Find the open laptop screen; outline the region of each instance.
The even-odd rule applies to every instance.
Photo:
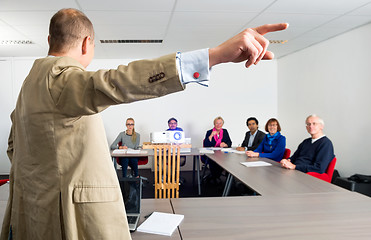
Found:
[[[126,212],[127,213],[140,213],[140,205],[142,193],[142,189],[141,184],[142,186],[141,178],[120,178],[119,181],[122,194],[124,201]]]

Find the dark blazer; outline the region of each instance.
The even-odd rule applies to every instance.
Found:
[[[213,129],[209,130],[208,130],[205,136],[205,138],[203,142],[203,146],[206,147],[215,147],[216,143],[215,139],[213,137],[211,142],[209,141],[209,137],[211,134],[213,130]],[[223,129],[223,135],[222,142],[226,143],[229,146],[227,147],[231,147],[232,143],[231,139],[230,138],[228,131],[225,129]]]
[[[251,147],[248,147],[248,144],[250,136],[250,131],[246,132],[245,138],[241,146],[243,147],[247,147],[247,150],[251,150],[254,151],[260,144],[263,140],[266,134],[263,132],[259,130],[258,129],[252,145]]]

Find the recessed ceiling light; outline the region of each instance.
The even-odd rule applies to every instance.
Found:
[[[270,40],[268,41],[272,44],[280,44],[278,43],[282,44],[286,44],[285,43],[289,41],[287,40]]]
[[[0,40],[0,45],[15,45],[30,44],[35,44],[30,40]]]
[[[164,41],[162,40],[100,40],[101,43],[161,43]]]

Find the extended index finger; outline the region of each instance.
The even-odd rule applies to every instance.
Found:
[[[255,31],[262,35],[263,35],[267,33],[272,32],[284,30],[288,28],[289,24],[287,23],[279,23],[275,24],[267,24],[254,28]]]

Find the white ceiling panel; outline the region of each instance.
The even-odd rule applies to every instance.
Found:
[[[120,24],[125,24],[129,26],[134,25],[145,25],[149,26],[156,25],[167,25],[171,14],[170,12],[128,12],[116,11],[112,12],[102,11],[87,11],[86,14],[90,19],[93,23],[94,26],[99,25],[107,25],[111,24],[115,25]]]
[[[217,26],[229,26],[227,25],[237,26],[241,27],[243,25],[247,22],[251,21],[256,15],[256,13],[245,13],[237,12],[239,13],[223,12],[175,12],[172,19],[172,24],[179,27],[186,26],[193,26],[193,27],[202,25],[204,26],[208,26],[212,25]]]
[[[55,13],[55,11],[35,11],[27,12],[19,11],[15,12],[14,11],[10,12],[1,12],[0,15],[0,19],[7,23],[8,24],[17,26],[22,25],[29,25],[27,26],[34,25],[44,25],[48,26],[51,18]]]
[[[205,11],[226,12],[260,12],[276,0],[216,0],[177,0],[175,11],[194,11],[192,12],[201,11]]]
[[[47,51],[47,46],[48,25],[51,17],[58,9],[71,7],[78,8],[86,13],[93,23],[96,35],[96,58],[136,58],[154,57],[174,51],[179,50],[183,51],[215,46],[228,39],[247,27],[253,27],[268,23],[287,22],[291,25],[287,31],[267,34],[267,38],[273,40],[290,40],[284,44],[271,44],[271,48],[275,51],[276,57],[282,57],[360,26],[371,22],[371,0],[312,0],[308,1],[288,0],[137,0],[107,0],[103,1],[93,0],[0,0],[0,39],[13,40],[31,40],[36,44],[21,46],[0,46],[0,57],[23,56],[45,56]],[[107,40],[131,39],[135,40],[148,39],[163,39],[163,44],[100,44],[100,39]]]
[[[155,12],[164,11],[172,11],[174,5],[176,1],[172,0],[129,0],[131,1],[125,0],[106,0],[102,1],[82,0],[76,0],[81,6],[83,10],[88,11],[92,10],[107,11],[143,11],[150,12],[157,11]]]
[[[278,0],[268,9],[265,11],[268,13],[289,13],[312,14],[344,14],[350,11],[360,7],[370,2],[369,0],[315,0],[305,1],[295,0],[297,1],[289,0]]]
[[[64,1],[56,0],[1,0],[0,9],[0,11],[32,11],[49,10],[58,11],[59,9],[66,8],[78,8],[78,6],[74,0],[62,0]]]

